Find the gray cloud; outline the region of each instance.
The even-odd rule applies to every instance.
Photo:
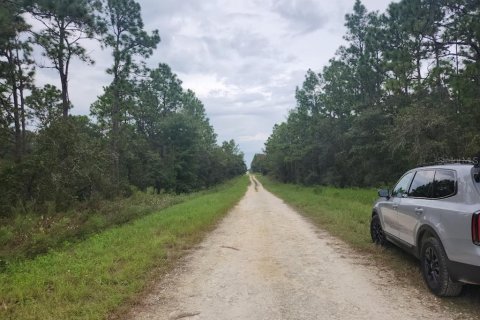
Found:
[[[327,24],[328,20],[328,16],[324,10],[320,7],[321,2],[313,0],[274,0],[272,4],[272,9],[283,17],[289,21],[290,25],[301,33],[314,31],[315,30],[321,28]]]

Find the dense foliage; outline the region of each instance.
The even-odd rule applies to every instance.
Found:
[[[24,212],[48,212],[68,209],[80,201],[128,196],[133,188],[182,193],[205,188],[245,172],[244,157],[233,140],[217,146],[215,133],[209,122],[202,103],[193,92],[182,88],[182,83],[166,63],[149,70],[144,64],[160,41],[158,31],[148,32],[144,30],[139,4],[133,0],[10,0],[0,2],[0,216]],[[112,53],[112,66],[106,71],[113,79],[91,108],[91,117],[71,115],[72,104],[69,98],[68,77],[77,70],[71,68],[71,62],[74,58],[89,64],[94,62],[84,46],[84,39],[101,41],[101,47]],[[60,89],[50,84],[39,88],[35,81],[35,72],[38,67],[50,67],[58,73]],[[35,21],[35,29],[26,21]],[[41,55],[41,61],[34,60]]]
[[[389,183],[409,167],[443,158],[472,158],[480,152],[480,132],[478,128],[480,121],[480,2],[476,0],[404,0],[390,4],[385,13],[370,12],[357,0],[352,13],[346,15],[346,42],[319,74],[309,70],[302,86],[296,90],[297,106],[290,113],[286,122],[276,125],[266,144],[264,165],[272,175],[283,181],[308,184],[331,184],[339,186],[363,186]]]
[[[268,170],[266,162],[266,155],[264,154],[257,154],[259,153],[255,154],[252,160],[250,168],[250,171],[263,174],[267,174],[268,172]]]

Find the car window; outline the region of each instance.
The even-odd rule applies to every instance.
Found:
[[[407,191],[414,173],[412,172],[410,172],[402,177],[394,188],[392,192],[392,196],[395,197],[402,197]]]
[[[434,180],[435,172],[434,170],[421,170],[417,171],[413,180],[409,191],[407,196],[412,197],[431,198],[433,193],[433,184]]]
[[[434,198],[441,198],[450,196],[456,193],[456,181],[455,172],[451,170],[437,170],[435,174],[434,187]]]

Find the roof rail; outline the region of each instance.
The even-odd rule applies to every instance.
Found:
[[[432,162],[419,164],[418,167],[422,167],[438,165],[458,164],[469,164],[473,165],[477,167],[479,166],[479,162],[475,160],[465,159],[442,159]]]

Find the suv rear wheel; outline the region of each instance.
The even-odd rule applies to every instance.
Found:
[[[450,278],[447,267],[447,257],[440,241],[434,237],[428,237],[423,243],[421,253],[421,264],[422,274],[425,281],[430,290],[435,294],[439,296],[458,296],[461,292],[462,288],[462,284],[454,281]]]

